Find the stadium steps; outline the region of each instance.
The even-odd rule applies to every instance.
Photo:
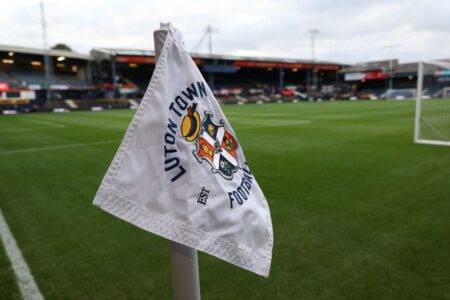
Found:
[[[127,100],[131,107],[138,107],[138,103],[133,99],[129,99]]]
[[[235,97],[238,101],[245,102],[243,103],[247,102],[247,99],[239,95],[236,95]]]
[[[261,95],[260,98],[261,100],[267,102],[271,101],[271,100],[268,96],[264,95]]]
[[[65,102],[71,109],[78,109],[78,105],[71,99],[66,99]]]
[[[9,71],[6,71],[2,73],[4,74],[4,75],[10,83],[17,84],[15,85],[22,86],[22,84],[23,86],[22,81],[21,81],[13,76]]]

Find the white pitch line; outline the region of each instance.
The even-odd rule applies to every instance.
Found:
[[[10,261],[15,274],[20,291],[24,300],[39,300],[44,299],[24,258],[18,246],[0,209],[0,236],[5,248],[6,253]]]
[[[299,125],[312,123],[308,120],[302,120],[300,121],[294,121],[287,123],[275,124],[259,125],[247,126],[237,127],[239,130],[246,129],[262,128],[281,127],[285,127]]]
[[[21,121],[33,123],[45,125],[58,128],[63,128],[67,127],[65,125],[52,122],[39,120],[25,119],[20,119]]]
[[[89,146],[94,145],[98,145],[112,143],[119,141],[120,140],[116,139],[114,140],[108,140],[95,142],[87,143],[75,143],[62,145],[58,145],[43,147],[34,148],[30,148],[11,150],[0,151],[0,155],[18,154],[23,153],[29,153],[43,151],[61,149],[72,148]]]
[[[25,132],[32,131],[36,131],[39,129],[33,128],[10,128],[12,129],[8,129],[0,130],[0,133],[15,132]]]

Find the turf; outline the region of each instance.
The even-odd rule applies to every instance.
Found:
[[[14,273],[7,258],[3,248],[0,246],[0,298],[5,300],[10,299],[20,299],[20,294],[15,282]]]
[[[228,106],[224,109],[236,132],[257,179],[269,200],[274,228],[275,243],[270,279],[265,279],[204,254],[199,255],[203,299],[330,299],[341,298],[364,299],[450,299],[450,148],[412,144],[414,103],[410,101],[357,101],[349,102],[277,104]],[[140,230],[93,207],[91,201],[132,116],[132,110],[118,110],[99,112],[75,112],[68,114],[35,114],[0,117],[0,206],[45,298],[84,299],[163,299],[171,297],[169,246],[166,240]],[[17,288],[10,283],[14,278],[3,252],[0,250],[0,297],[18,297]],[[52,149],[36,149],[57,146]]]

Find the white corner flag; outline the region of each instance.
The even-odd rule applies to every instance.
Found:
[[[269,207],[245,157],[236,135],[196,65],[184,48],[181,32],[170,24],[162,24],[159,31],[165,31],[165,40],[160,43],[155,39],[157,62],[149,86],[94,199],[94,204],[106,211],[143,229],[173,241],[207,253],[268,278],[272,257],[273,233]]]

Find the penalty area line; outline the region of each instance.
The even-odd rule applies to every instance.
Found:
[[[23,299],[28,300],[39,300],[44,299],[26,262],[23,256],[21,251],[18,246],[3,215],[1,208],[0,211],[0,237],[2,241],[7,255],[10,261],[15,274],[20,291]]]

